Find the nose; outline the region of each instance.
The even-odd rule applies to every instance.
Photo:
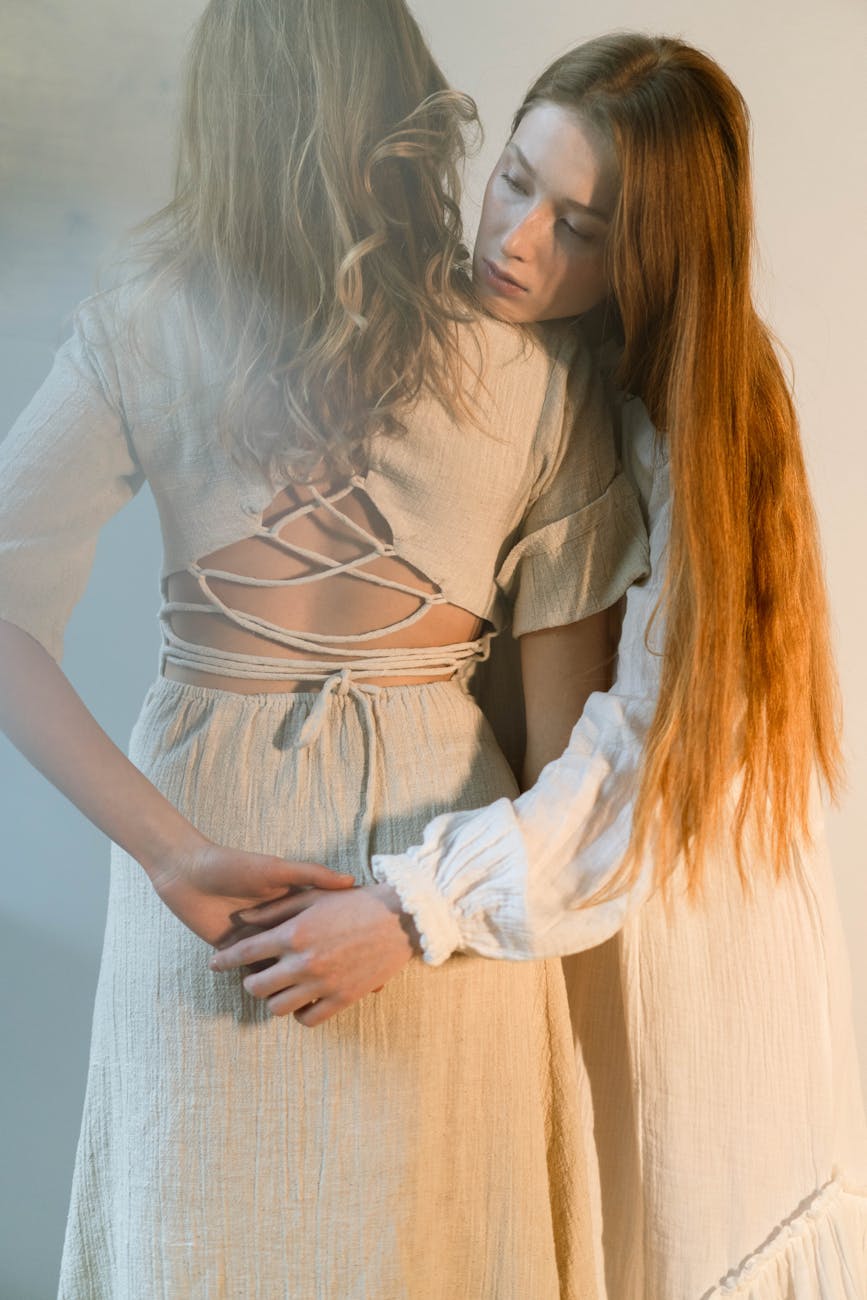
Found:
[[[504,255],[509,258],[522,262],[528,261],[532,256],[538,232],[538,211],[534,209],[522,215],[505,235],[501,242],[501,248]]]

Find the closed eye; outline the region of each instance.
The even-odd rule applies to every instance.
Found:
[[[586,243],[592,243],[595,238],[594,234],[575,228],[568,220],[562,219],[562,223],[570,234],[579,240]]]
[[[506,183],[511,190],[518,193],[525,194],[527,191],[525,186],[508,172],[501,172],[501,177]]]

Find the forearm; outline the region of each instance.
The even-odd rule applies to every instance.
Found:
[[[202,844],[205,839],[131,762],[100,727],[57,664],[39,643],[12,623],[0,619],[0,727],[20,752],[100,829],[142,865],[152,880],[170,854]]]
[[[590,948],[612,936],[651,889],[651,862],[632,887],[609,901],[587,905],[584,900],[608,882],[621,863],[631,835],[632,813],[643,741],[653,712],[652,702],[608,693],[592,695],[564,753],[545,768],[534,788],[513,801],[504,798],[481,810],[440,815],[427,826],[422,843],[399,855],[375,855],[372,869],[377,881],[393,885],[418,929],[426,962],[436,965],[458,950],[485,956],[522,960],[562,955]]]
[[[427,963],[439,964],[457,950],[516,959],[563,955],[597,945],[616,932],[653,889],[654,862],[647,856],[634,883],[606,902],[587,902],[617,873],[629,844],[646,739],[656,711],[663,660],[665,561],[670,524],[667,456],[640,401],[629,400],[622,414],[623,445],[631,475],[641,490],[649,524],[651,574],[629,588],[623,605],[616,679],[611,691],[592,693],[562,755],[546,765],[534,787],[513,801],[503,798],[484,809],[440,815],[427,825],[421,842],[401,854],[374,856],[372,873],[379,882],[392,884],[417,927]],[[619,609],[612,620],[611,634],[616,634]]]

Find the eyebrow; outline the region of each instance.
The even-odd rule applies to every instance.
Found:
[[[563,201],[566,206],[606,222],[610,222],[611,214],[592,206],[583,204],[573,199],[565,198]],[[537,178],[537,174],[520,148],[514,141],[509,141],[507,147],[511,149],[517,157],[519,162],[531,177]]]

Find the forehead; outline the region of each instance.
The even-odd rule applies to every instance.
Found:
[[[618,170],[613,147],[605,137],[573,110],[548,102],[543,102],[534,106],[526,113],[507,144],[505,151],[521,164],[522,158],[532,170],[537,181],[556,200],[595,207],[608,211],[613,209],[618,187]]]

